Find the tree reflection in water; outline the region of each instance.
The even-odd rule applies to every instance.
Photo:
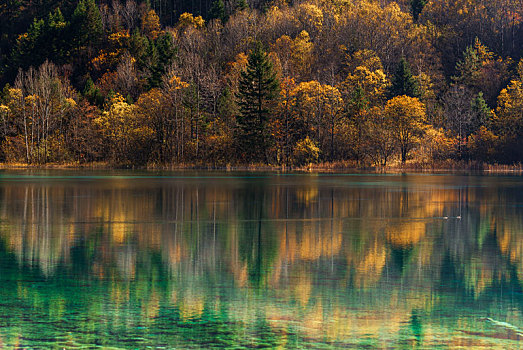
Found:
[[[85,345],[116,346],[126,348],[157,346],[192,348],[308,347],[414,347],[455,346],[502,348],[516,346],[522,338],[523,218],[523,183],[518,177],[409,175],[313,175],[186,173],[156,177],[148,173],[125,173],[116,176],[88,173],[68,177],[59,171],[21,178],[22,173],[5,173],[0,186],[0,344],[12,347],[65,347]]]

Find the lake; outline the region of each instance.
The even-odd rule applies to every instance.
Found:
[[[453,349],[457,348],[514,349],[523,348],[523,176],[387,174],[302,174],[199,172],[66,171],[0,171],[0,348],[87,348],[152,349],[265,348],[297,349],[366,348]]]

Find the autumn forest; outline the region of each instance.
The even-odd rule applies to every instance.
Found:
[[[439,167],[451,164],[517,164],[523,161],[523,0],[305,0],[301,1],[233,0],[3,0],[0,5],[0,162],[10,164],[81,164],[100,163],[117,166],[221,166],[249,165],[296,166],[343,163],[354,167],[404,165]]]

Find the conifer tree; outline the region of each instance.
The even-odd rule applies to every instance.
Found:
[[[268,161],[265,154],[269,144],[269,136],[267,128],[268,119],[271,106],[278,94],[279,88],[279,82],[274,71],[271,63],[262,47],[261,43],[257,42],[249,55],[247,67],[241,74],[239,85],[239,96],[238,104],[240,108],[240,115],[237,119],[237,145],[245,161]]]
[[[389,97],[391,98],[404,95],[411,97],[420,98],[421,96],[417,82],[414,78],[411,73],[410,68],[405,58],[402,58],[399,63],[396,71],[392,81],[392,84],[389,90]]]
[[[212,19],[219,19],[223,22],[222,23],[226,22],[227,19],[225,10],[225,6],[223,0],[214,0],[212,4],[211,8],[209,11],[209,18]]]
[[[479,92],[475,98],[471,102],[471,106],[474,117],[471,127],[471,133],[476,132],[482,126],[488,125],[492,116],[492,112],[485,100],[482,92]]]
[[[425,0],[411,0],[410,7],[411,13],[413,17],[414,21],[417,21],[427,1]]]
[[[172,62],[175,57],[176,51],[171,34],[167,33],[163,33],[154,41],[149,39],[149,44],[146,53],[146,66],[149,71],[149,75],[148,79],[149,87],[157,87],[161,84],[162,77],[165,73],[168,67]]]
[[[476,38],[473,45],[468,46],[463,53],[463,58],[456,65],[456,71],[457,75],[452,77],[454,83],[460,84],[476,90],[483,85],[481,80],[482,76],[481,70],[483,65],[493,60],[495,55],[486,46],[482,44],[480,40]]]
[[[72,33],[74,36],[73,41],[77,49],[87,45],[96,46],[96,44],[100,42],[103,32],[102,17],[97,5],[96,5],[95,0],[80,0],[75,10],[71,21],[72,27]]]

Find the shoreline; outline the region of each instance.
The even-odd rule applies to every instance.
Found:
[[[428,164],[412,163],[404,165],[392,165],[384,167],[359,167],[351,162],[332,162],[313,164],[306,166],[293,167],[263,164],[208,165],[204,164],[182,164],[160,165],[154,164],[138,166],[126,165],[119,165],[103,162],[96,162],[92,163],[59,163],[37,164],[15,163],[0,163],[0,170],[98,170],[103,171],[118,170],[163,171],[212,171],[235,172],[243,171],[250,172],[283,172],[332,173],[348,172],[363,173],[382,173],[386,174],[393,173],[443,173],[447,172],[456,173],[462,172],[473,173],[500,174],[523,174],[523,164],[508,165],[464,162],[446,162],[442,164]]]

